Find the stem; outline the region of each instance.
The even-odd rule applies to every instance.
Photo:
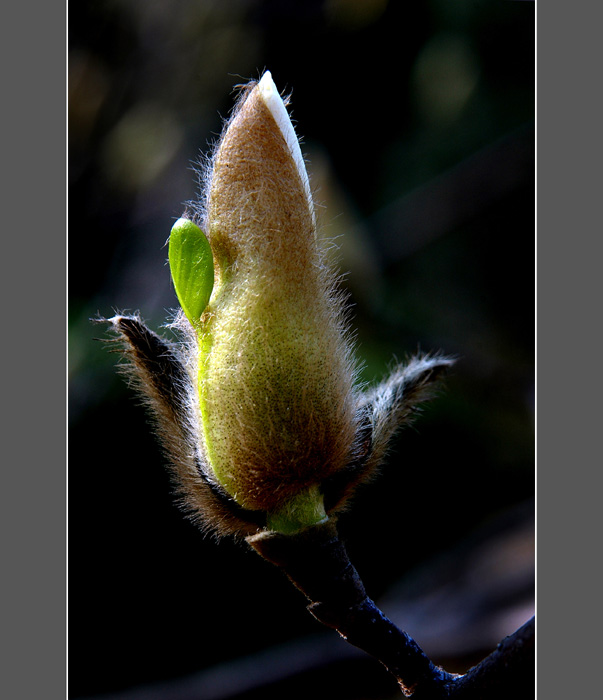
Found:
[[[338,536],[335,524],[329,521],[291,536],[287,536],[268,531],[247,538],[247,542],[263,557],[283,570],[297,588],[303,592],[310,602],[308,609],[317,620],[338,631],[344,639],[378,659],[397,679],[404,694],[409,697],[418,687],[435,687],[452,678],[432,663],[412,638],[395,626],[377,607],[367,595],[359,575],[350,562],[345,549]]]
[[[293,535],[307,528],[326,522],[327,518],[324,506],[324,499],[317,486],[313,486],[298,494],[277,511],[267,513],[267,526],[270,530],[286,535]]]
[[[265,531],[247,538],[248,544],[265,559],[282,569],[293,583],[309,600],[308,609],[317,620],[334,629],[346,640],[379,660],[397,680],[404,695],[419,700],[500,700],[507,697],[516,700],[533,697],[534,659],[534,620],[529,621],[513,635],[502,641],[494,652],[464,675],[451,674],[434,665],[412,638],[393,624],[367,595],[359,575],[349,560],[334,523],[328,521],[293,535]]]
[[[516,700],[527,700],[535,697],[535,618],[533,617],[513,634],[502,640],[491,654],[463,675],[457,678],[449,689],[446,697],[452,700],[479,700],[484,697],[490,700],[505,700],[509,698]]]

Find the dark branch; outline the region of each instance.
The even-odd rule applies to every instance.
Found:
[[[409,697],[418,686],[431,687],[442,683],[448,676],[433,665],[417,644],[382,614],[366,593],[360,577],[348,558],[345,548],[339,539],[335,525],[329,522],[306,530],[297,535],[288,536],[267,532],[248,538],[248,543],[263,557],[281,568],[295,585],[304,593],[310,602],[307,609],[322,623],[337,630],[346,640],[378,659],[397,678],[403,693]]]
[[[308,609],[318,621],[334,629],[346,640],[379,660],[396,678],[404,695],[411,696],[416,700],[494,700],[528,698],[533,691],[534,627],[533,620],[501,642],[496,650],[479,664],[462,676],[448,673],[433,664],[412,638],[393,624],[367,595],[359,575],[350,562],[332,521],[290,536],[266,531],[248,538],[249,545],[263,557],[280,568],[309,601]]]
[[[533,617],[514,633],[501,641],[495,651],[462,676],[456,679],[448,689],[446,697],[452,700],[480,700],[484,698],[491,700],[506,700],[510,698],[517,700],[527,700],[535,696],[535,618]]]

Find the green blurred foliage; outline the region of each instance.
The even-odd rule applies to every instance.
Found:
[[[160,451],[131,392],[114,370],[117,357],[93,339],[104,334],[89,318],[135,308],[158,329],[177,303],[166,263],[169,230],[197,189],[194,165],[211,147],[234,100],[233,86],[270,69],[279,88],[292,93],[292,108],[320,208],[321,234],[335,243],[334,255],[351,299],[363,380],[369,383],[384,375],[389,364],[417,350],[442,350],[459,358],[443,393],[425,411],[414,429],[402,432],[382,477],[359,494],[354,508],[340,523],[354,562],[374,596],[499,513],[533,497],[534,325],[534,4],[525,1],[441,0],[411,4],[382,0],[174,0],[100,0],[71,4],[69,33],[70,281],[70,483],[71,697],[86,696],[186,674],[317,630],[297,593],[242,548],[204,540],[174,508]]]

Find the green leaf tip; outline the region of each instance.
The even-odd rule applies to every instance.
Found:
[[[181,217],[172,228],[169,241],[169,261],[171,273],[177,297],[186,316],[193,326],[197,326],[202,313],[208,305],[214,283],[214,268],[212,251],[209,243],[203,231],[192,221]]]

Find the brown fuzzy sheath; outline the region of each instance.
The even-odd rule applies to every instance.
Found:
[[[97,319],[98,323],[108,323],[120,341],[120,350],[129,362],[120,367],[133,382],[133,387],[143,399],[153,420],[167,458],[179,504],[191,520],[203,530],[219,536],[230,535],[241,537],[256,532],[264,523],[264,513],[253,513],[242,508],[209,478],[197,431],[195,414],[191,411],[190,395],[193,390],[190,378],[182,361],[178,346],[161,337],[148,328],[139,317],[118,315],[110,319]]]

